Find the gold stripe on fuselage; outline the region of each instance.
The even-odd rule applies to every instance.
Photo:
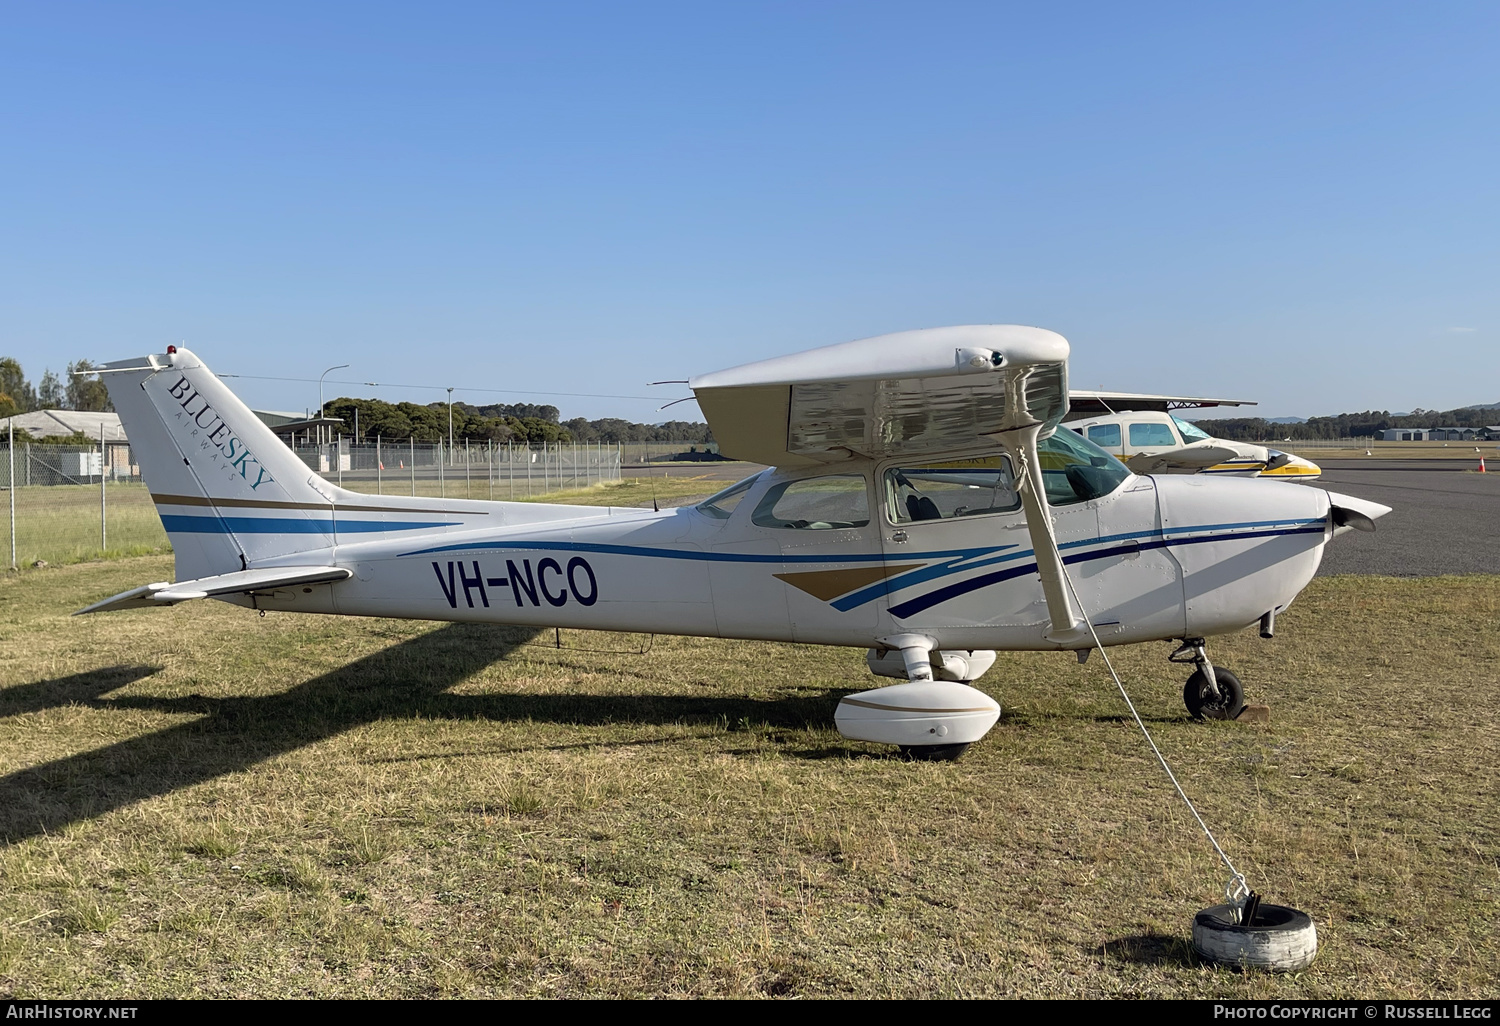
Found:
[[[853,590],[888,578],[904,571],[919,568],[925,564],[912,564],[871,566],[837,570],[779,573],[773,576],[802,591],[824,601],[828,601]]]

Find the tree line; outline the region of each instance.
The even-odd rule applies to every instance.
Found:
[[[50,368],[45,370],[39,384],[34,386],[26,376],[19,361],[11,357],[2,357],[0,361],[0,418],[39,410],[58,409],[91,412],[112,411],[113,407],[105,387],[96,375],[87,374],[96,368],[89,360],[83,359],[69,363],[64,377],[60,378]]]
[[[1468,407],[1442,412],[1417,409],[1408,414],[1394,415],[1387,411],[1369,411],[1310,418],[1302,423],[1274,423],[1261,418],[1231,418],[1203,421],[1200,426],[1216,437],[1237,441],[1332,439],[1374,436],[1393,428],[1482,427],[1500,422],[1500,410],[1493,408]],[[1190,420],[1188,411],[1179,411],[1180,416]]]
[[[452,437],[521,444],[679,442],[705,444],[713,440],[706,423],[675,421],[654,425],[635,423],[617,418],[588,419],[580,417],[561,423],[559,408],[546,404],[517,403],[477,406],[462,402],[452,403]],[[14,357],[0,357],[0,418],[40,410],[56,409],[91,412],[114,411],[105,386],[91,371],[96,367],[86,358],[69,363],[62,378],[48,368],[35,386]],[[326,404],[326,414],[343,419],[349,434],[366,441],[379,437],[434,443],[449,438],[449,405],[442,401],[426,404],[340,397]]]
[[[591,420],[581,417],[562,422],[556,406],[520,403],[479,406],[456,401],[451,406],[452,438],[522,444],[665,442],[709,443],[713,439],[706,423],[673,421],[655,425],[638,424],[614,417]],[[427,404],[341,397],[326,403],[326,414],[343,420],[348,434],[361,441],[371,441],[377,436],[391,440],[413,438],[420,442],[435,442],[449,438],[450,404],[441,401]]]

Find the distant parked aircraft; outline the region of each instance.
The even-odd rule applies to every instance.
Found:
[[[1266,477],[1289,481],[1315,481],[1321,474],[1321,467],[1301,457],[1259,445],[1214,438],[1195,424],[1171,414],[1171,410],[1220,406],[1254,405],[1253,401],[1142,394],[1076,391],[1070,393],[1071,412],[1065,419],[1066,426],[1082,434],[1139,473],[1197,473],[1243,477]]]

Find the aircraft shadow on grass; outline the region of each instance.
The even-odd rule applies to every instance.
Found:
[[[840,691],[817,697],[764,700],[733,696],[699,698],[663,695],[453,695],[447,690],[516,650],[539,632],[532,629],[453,624],[392,646],[274,695],[220,698],[203,697],[101,696],[156,673],[159,667],[118,666],[0,690],[0,717],[74,704],[106,709],[200,715],[199,719],[0,777],[0,842],[10,844],[251,766],[376,720],[405,718],[551,722],[578,725],[600,725],[619,722],[733,724],[741,722],[800,729],[810,723],[830,723]]]

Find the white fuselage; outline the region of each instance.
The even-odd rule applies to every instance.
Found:
[[[1368,529],[1388,508],[1311,488],[1214,476],[1150,476],[1155,466],[1212,466],[1239,450],[1190,445],[1125,464],[1058,423],[1067,411],[1066,339],[1041,329],[1000,325],[930,329],[844,343],[698,377],[689,382],[721,442],[742,456],[782,464],[692,507],[656,511],[370,495],[344,491],[313,474],[192,352],[178,348],[100,367],[173,546],[178,580],[142,585],[79,610],[90,613],[216,598],[262,609],[768,640],[867,648],[871,671],[907,682],[843,698],[834,719],[844,736],[950,755],[983,736],[1000,714],[996,702],[966,684],[990,667],[997,650],[1070,649],[1181,637],[1207,667],[1199,639],[1262,621],[1266,630],[1316,572],[1324,544],[1340,530]]]
[[[348,580],[230,599],[256,608],[868,646],[899,632],[921,632],[946,649],[1050,649],[1048,613],[1022,509],[913,522],[900,520],[883,474],[889,464],[855,460],[832,469],[767,471],[754,481],[725,519],[692,506],[662,511],[560,509],[498,503],[411,501],[341,492],[334,494],[330,546],[318,558],[353,572]],[[1286,606],[1311,579],[1333,530],[1326,491],[1274,483],[1176,476],[1129,478],[1104,497],[1054,508],[1056,539],[1084,610],[1105,644],[1208,635],[1236,630]],[[836,521],[767,524],[761,501],[779,486],[803,481],[812,489],[835,472],[843,489],[865,489],[866,523],[840,527]],[[244,510],[272,530],[280,510]],[[256,566],[306,563],[307,551]],[[423,530],[401,530],[412,514],[422,517]]]

